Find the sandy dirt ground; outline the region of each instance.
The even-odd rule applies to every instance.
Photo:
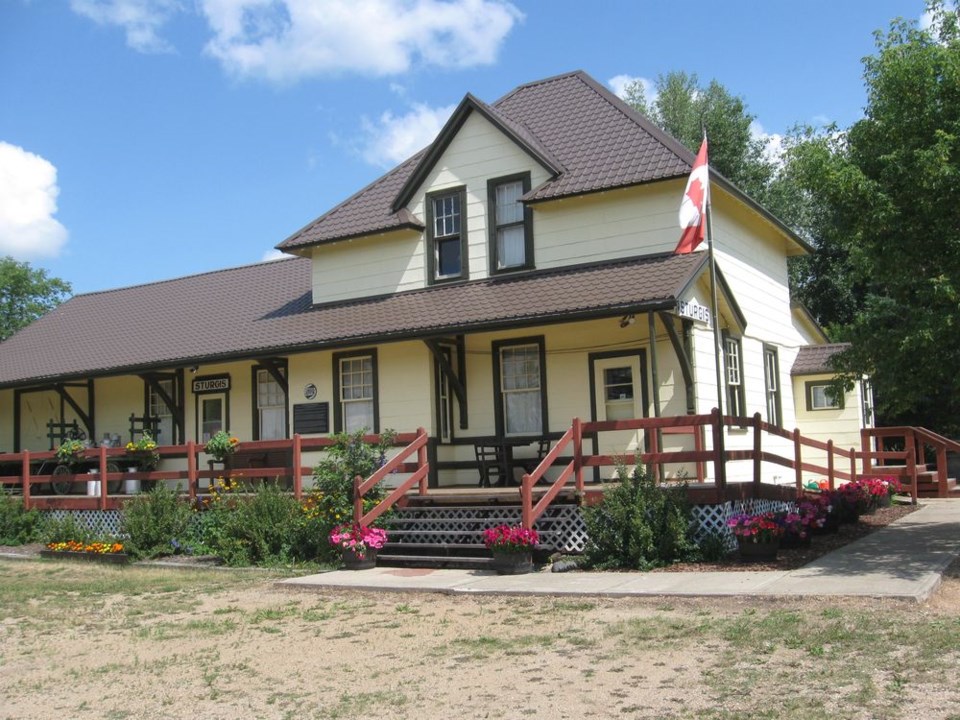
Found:
[[[50,590],[7,595],[0,613],[0,718],[415,718],[422,720],[458,718],[960,718],[960,687],[956,678],[960,598],[960,567],[952,568],[936,596],[921,606],[873,600],[627,599],[576,599],[475,597],[403,593],[311,592],[284,590],[263,574],[210,570],[90,567],[85,564],[0,560],[0,583]],[[111,584],[119,572],[133,590],[113,593]]]

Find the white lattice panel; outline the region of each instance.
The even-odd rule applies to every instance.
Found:
[[[78,524],[99,535],[119,536],[121,531],[122,517],[119,510],[58,510],[41,511],[46,515],[60,521],[70,514]]]

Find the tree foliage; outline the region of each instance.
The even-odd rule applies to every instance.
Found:
[[[31,268],[29,263],[17,261],[8,256],[0,259],[0,341],[4,340],[58,305],[70,295],[72,289],[69,283],[57,278],[49,277],[45,270]]]
[[[705,87],[701,86],[697,75],[675,71],[658,77],[653,98],[647,98],[643,85],[638,80],[628,84],[625,90],[625,100],[693,152],[699,148],[706,129],[710,144],[710,165],[751,196],[762,200],[774,169],[773,164],[765,157],[763,141],[751,133],[751,123],[756,119],[747,109],[743,99],[730,93],[724,86],[713,79]]]
[[[870,373],[879,389],[878,408],[888,420],[928,424],[947,433],[960,430],[960,121],[960,45],[956,4],[932,3],[929,7],[935,22],[926,30],[900,18],[892,22],[888,31],[876,34],[876,53],[864,60],[867,101],[864,118],[842,133],[829,129],[800,138],[788,153],[789,171],[812,206],[811,229],[816,235],[820,257],[803,267],[797,279],[801,293],[814,304],[826,285],[834,289],[832,300],[815,308],[819,319],[838,324],[853,347],[839,358],[838,365],[851,378]],[[848,304],[853,313],[829,303]]]

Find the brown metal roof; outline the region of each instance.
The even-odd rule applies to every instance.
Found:
[[[850,347],[850,343],[832,343],[834,344],[810,345],[801,347],[791,369],[791,375],[806,375],[836,372],[831,363],[832,356]]]
[[[706,253],[658,256],[440,286],[382,297],[311,307],[311,262],[299,257],[116,290],[76,296],[0,344],[0,386],[34,384],[50,380],[125,373],[234,358],[246,358],[325,347],[338,347],[475,330],[531,325],[668,306],[706,263]]]
[[[398,200],[402,201],[409,184],[430,168],[423,166],[441,150],[464,121],[458,115],[478,110],[502,127],[512,139],[554,171],[560,170],[556,177],[527,194],[531,202],[688,175],[694,155],[583,72],[577,71],[521,86],[490,106],[468,95],[433,144],[279,244],[278,249],[287,250],[404,227],[422,227],[422,223],[404,210],[394,211]]]

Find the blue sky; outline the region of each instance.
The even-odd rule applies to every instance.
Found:
[[[77,294],[263,261],[279,242],[427,143],[467,91],[490,103],[519,84],[579,68],[617,89],[625,77],[653,80],[660,74],[680,69],[718,82],[746,100],[760,133],[775,137],[797,123],[835,122],[844,128],[860,117],[865,100],[861,59],[874,51],[873,33],[897,16],[921,20],[923,0],[728,0],[724,2],[505,0],[0,0],[0,251],[71,282]]]

